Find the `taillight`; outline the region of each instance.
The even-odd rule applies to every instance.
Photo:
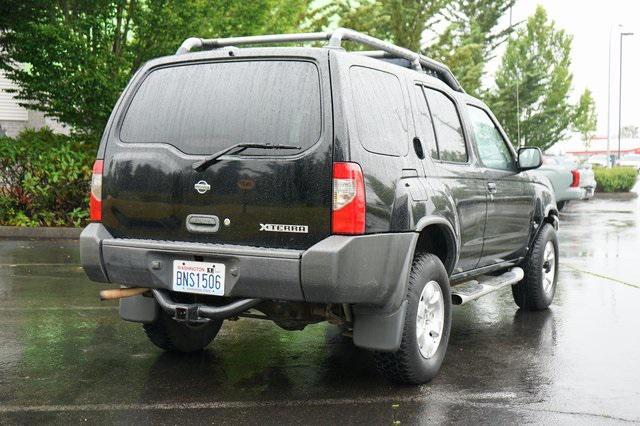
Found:
[[[103,164],[103,160],[96,160],[93,167],[89,205],[90,209],[90,220],[94,222],[98,222],[102,220],[102,186]]]
[[[579,187],[580,181],[580,172],[577,170],[573,170],[571,171],[572,175],[572,182],[570,186],[571,187]]]
[[[363,234],[365,229],[365,212],[366,208],[365,199],[365,191],[363,174],[360,166],[356,163],[339,162],[333,164],[333,190],[332,223],[332,233],[337,234],[346,234],[350,235]]]

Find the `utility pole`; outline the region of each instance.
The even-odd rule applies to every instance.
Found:
[[[635,34],[631,32],[620,32],[620,39],[619,48],[620,52],[619,59],[619,98],[618,121],[618,163],[621,157],[621,129],[622,107],[622,78],[623,42],[623,37]]]
[[[608,79],[607,83],[608,83],[607,111],[607,147],[606,153],[607,168],[612,166],[610,159],[611,155],[610,154],[611,130],[611,91],[611,73],[612,55],[612,51],[611,47],[613,27],[611,27],[609,33],[609,44]]]

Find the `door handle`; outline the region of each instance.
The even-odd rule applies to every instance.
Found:
[[[495,182],[488,182],[487,184],[487,188],[489,193],[493,194],[497,193],[497,188]]]
[[[416,137],[413,138],[413,142],[414,150],[418,158],[422,160],[425,158],[424,151],[420,138],[416,136]]]

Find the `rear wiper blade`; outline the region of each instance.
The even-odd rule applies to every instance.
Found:
[[[267,143],[263,144],[259,143],[239,143],[231,146],[220,151],[210,155],[202,160],[197,161],[193,163],[193,169],[197,171],[202,171],[219,160],[219,158],[225,155],[236,155],[249,148],[284,150],[301,150],[300,146],[285,145],[271,144]]]

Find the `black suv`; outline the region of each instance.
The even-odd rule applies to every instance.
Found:
[[[225,319],[266,318],[288,330],[301,330],[308,324],[326,321],[341,326],[359,347],[373,350],[382,372],[393,381],[422,384],[434,377],[444,358],[451,326],[451,304],[461,304],[511,284],[516,303],[523,309],[546,309],[554,296],[558,269],[557,208],[549,183],[525,171],[540,166],[542,153],[536,148],[513,149],[500,125],[484,103],[466,94],[446,66],[408,50],[342,27],[326,33],[186,40],[175,55],[152,60],[137,71],[115,107],[102,139],[94,169],[90,201],[92,223],[80,235],[82,265],[92,281],[120,284],[121,288],[102,292],[103,298],[120,298],[120,317],[142,324],[150,340],[164,350],[189,352],[202,349],[213,340]],[[327,40],[325,47],[281,47],[237,48],[243,45]],[[375,51],[346,52],[340,45],[345,40],[373,47]]]

